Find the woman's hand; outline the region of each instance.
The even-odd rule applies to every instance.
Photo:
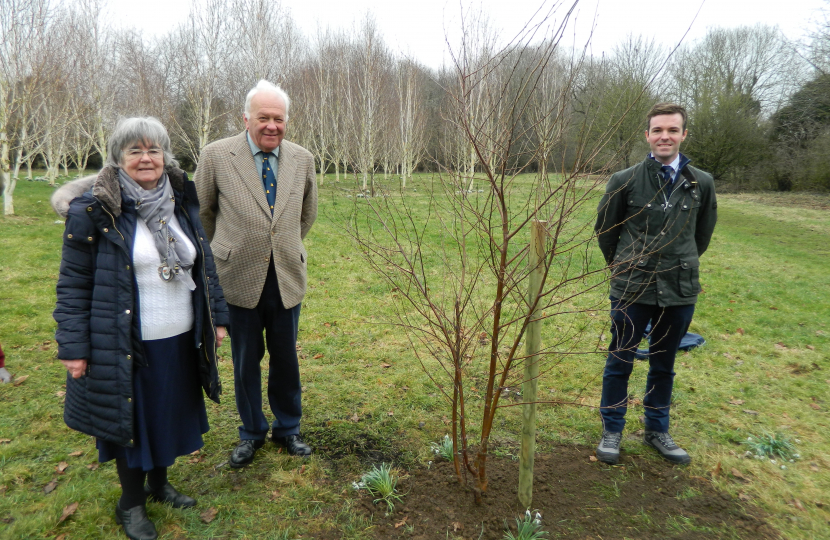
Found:
[[[216,329],[216,346],[217,348],[221,347],[223,341],[227,334],[226,328],[222,326],[218,326]]]
[[[76,379],[81,377],[86,374],[87,366],[87,361],[83,359],[79,359],[75,360],[60,360],[64,365],[73,378]]]

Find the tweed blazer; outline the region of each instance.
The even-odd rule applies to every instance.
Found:
[[[299,145],[283,140],[280,146],[276,199],[272,216],[247,138],[246,132],[207,145],[202,151],[194,178],[201,208],[200,216],[213,252],[220,283],[229,304],[249,309],[255,308],[261,295],[272,255],[284,308],[289,309],[301,302],[306,291],[307,275],[307,254],[303,242],[317,216],[317,195],[315,162],[311,153]]]

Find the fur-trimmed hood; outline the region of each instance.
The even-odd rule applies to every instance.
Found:
[[[75,180],[65,184],[55,191],[50,199],[51,204],[56,213],[65,218],[68,214],[70,202],[76,198],[91,190],[93,196],[107,206],[110,212],[116,217],[121,214],[121,205],[122,201],[120,183],[118,179],[118,168],[107,166],[96,175],[92,175]],[[186,174],[183,170],[168,165],[165,169],[173,189],[181,193],[183,191]]]

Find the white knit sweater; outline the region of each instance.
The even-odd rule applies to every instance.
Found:
[[[143,220],[138,218],[133,251],[133,265],[138,287],[142,339],[146,341],[168,338],[187,332],[193,327],[194,319],[191,292],[182,280],[174,279],[168,282],[162,280],[159,275],[160,258],[149,229]],[[169,225],[181,245],[187,249],[195,261],[196,250],[182,230],[174,215]]]

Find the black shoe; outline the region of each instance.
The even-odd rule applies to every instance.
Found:
[[[168,482],[160,488],[156,490],[152,490],[149,485],[145,485],[144,490],[150,500],[163,503],[170,503],[175,508],[187,508],[195,506],[197,502],[196,500],[179,492]]]
[[[290,435],[283,437],[272,437],[272,441],[277,445],[285,447],[289,455],[304,457],[311,455],[312,450],[309,445],[303,442],[299,435]]]
[[[230,455],[229,466],[233,468],[240,468],[252,462],[257,450],[261,448],[264,444],[265,440],[241,440]]]
[[[122,510],[117,503],[115,511],[116,522],[122,526],[127,537],[133,540],[154,540],[159,537],[154,524],[149,519],[146,513],[146,509],[144,505],[136,506],[127,510]]]

